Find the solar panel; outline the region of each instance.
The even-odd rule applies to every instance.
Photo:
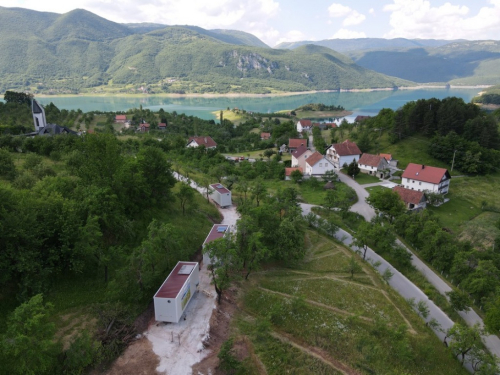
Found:
[[[195,266],[193,265],[182,265],[178,272],[178,274],[185,275],[189,275],[191,273]]]
[[[219,185],[218,183],[217,188],[221,189],[224,188],[220,183]]]
[[[220,233],[222,233],[226,231],[227,230],[227,226],[221,226],[217,228],[217,232]]]

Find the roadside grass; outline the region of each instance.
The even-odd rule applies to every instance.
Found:
[[[373,187],[368,187],[364,189],[367,190],[371,195],[371,193],[380,191],[384,189],[387,189],[387,187],[381,186],[371,186]]]
[[[324,259],[330,258],[329,253],[340,262],[348,263],[353,253],[333,240],[308,230],[305,241],[308,253],[307,260],[290,268],[278,268],[253,274],[248,282],[242,284],[241,308],[237,321],[241,331],[248,335],[256,349],[256,353],[269,373],[286,373],[284,366],[293,365],[298,366],[297,373],[323,373],[322,367],[312,372],[306,372],[302,370],[311,357],[319,358],[321,363],[331,365],[324,373],[335,374],[336,367],[342,368],[344,373],[442,374],[446,373],[461,374],[467,373],[453,357],[440,341],[410,307],[406,301],[387,285],[369,264],[365,263],[355,254],[354,258],[362,267],[362,272],[355,273],[353,281],[335,262],[316,270],[310,260],[320,256]],[[278,338],[275,346],[271,338]],[[275,364],[279,364],[281,368],[274,369]],[[299,362],[295,363],[295,358],[302,358]],[[361,278],[365,284],[359,283]]]
[[[359,173],[356,177],[355,175],[355,180],[358,184],[363,185],[368,184],[381,182],[382,180],[375,176],[364,173]]]

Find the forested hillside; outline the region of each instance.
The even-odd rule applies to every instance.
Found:
[[[66,14],[40,13],[18,8],[0,8],[0,47],[5,52],[0,57],[1,90],[18,89],[40,92],[76,93],[89,88],[111,88],[123,92],[135,92],[138,87],[145,87],[149,93],[226,92],[244,92],[265,93],[275,91],[292,91],[395,87],[412,83],[369,71],[357,65],[350,59],[327,48],[306,46],[293,51],[271,49],[252,35],[232,30],[207,30],[190,26],[167,26],[160,28],[156,25],[141,25],[130,27],[112,22],[83,10],[75,10]]]

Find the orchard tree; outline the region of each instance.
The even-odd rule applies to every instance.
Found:
[[[238,253],[237,248],[232,235],[228,235],[228,236],[212,241],[205,245],[204,252],[208,254],[210,261],[209,269],[212,276],[212,283],[218,296],[218,302],[220,305],[223,292],[228,288],[231,283],[238,275],[242,268],[242,260]]]
[[[484,330],[480,327],[478,323],[471,327],[457,323],[447,331],[444,340],[445,344],[450,348],[452,352],[457,358],[461,357],[461,363],[463,364],[468,353],[475,349],[482,347],[481,335],[484,335]],[[446,339],[451,339],[449,344]]]
[[[451,307],[456,311],[466,311],[470,310],[470,300],[468,296],[465,292],[453,290],[445,293],[448,297],[450,302]]]
[[[176,194],[176,196],[179,200],[182,210],[183,216],[185,213],[185,209],[187,204],[190,202],[192,203],[194,200],[195,193],[193,188],[186,183],[182,182],[181,181],[179,190]]]
[[[406,208],[398,193],[391,189],[383,188],[383,189],[372,192],[368,198],[366,198],[366,202],[372,206],[375,210],[383,214],[389,218],[390,223],[392,223],[396,217],[406,212]]]
[[[294,183],[298,183],[302,180],[303,176],[302,172],[298,169],[291,172],[290,177]]]

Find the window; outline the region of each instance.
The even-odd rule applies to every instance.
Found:
[[[322,167],[322,163],[319,163],[319,167]]]
[[[414,179],[413,181],[412,179],[412,183],[415,183]]]
[[[423,182],[419,182],[419,185],[423,184],[421,183]]]
[[[408,184],[410,181],[410,179],[408,177],[407,180]]]

